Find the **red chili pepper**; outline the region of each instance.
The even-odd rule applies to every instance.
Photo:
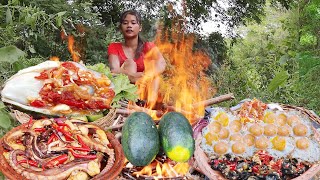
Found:
[[[63,154],[63,155],[57,157],[47,162],[44,166],[46,168],[52,168],[58,165],[62,164],[68,160],[68,156],[67,154]]]
[[[34,107],[38,107],[39,108],[47,106],[46,105],[44,101],[39,100],[35,100],[31,102],[30,101],[30,105]]]
[[[18,144],[22,144],[22,141],[19,139],[17,139],[16,142]]]
[[[73,135],[69,132],[64,130],[64,126],[60,126],[56,127],[58,126],[53,126],[56,130],[60,132],[65,136],[67,142],[68,141],[72,141],[75,139],[71,136]]]
[[[232,171],[236,170],[236,165],[237,167],[236,163],[231,163],[229,166],[230,170]]]
[[[18,160],[18,164],[26,163],[26,164],[36,167],[40,167],[40,166],[36,161],[24,159],[19,161]]]
[[[92,159],[96,159],[97,157],[97,155],[93,154],[85,155],[87,154],[78,154],[71,149],[72,150],[70,150],[72,155],[76,158]]]
[[[57,136],[53,133],[54,134],[51,134],[50,138],[48,140],[47,144],[49,144],[55,140],[56,138],[57,140]]]
[[[258,173],[259,172],[259,168],[258,165],[256,165],[252,167],[252,170],[254,173]]]
[[[67,148],[70,148],[74,150],[83,151],[88,152],[92,149],[85,147],[77,147],[71,146],[67,146]]]
[[[69,128],[70,129],[71,129],[69,125],[65,123],[59,122],[55,122],[60,126],[65,126]]]
[[[34,131],[37,132],[45,132],[47,130],[44,128],[35,128]]]
[[[77,139],[80,144],[83,148],[86,148],[90,149],[89,146],[87,146],[79,135],[77,135]]]

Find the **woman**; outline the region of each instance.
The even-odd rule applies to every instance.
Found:
[[[122,13],[120,17],[120,30],[123,35],[124,42],[119,42],[111,43],[108,48],[108,59],[110,68],[112,73],[122,73],[127,75],[132,83],[136,83],[141,89],[146,83],[153,85],[147,90],[142,90],[143,92],[139,89],[142,94],[140,94],[140,98],[147,99],[152,102],[156,101],[158,95],[159,83],[159,75],[164,71],[166,67],[166,63],[163,57],[158,49],[153,42],[146,42],[140,37],[140,33],[142,29],[141,17],[137,11],[133,10],[129,10]],[[148,97],[145,97],[145,92],[148,92]]]

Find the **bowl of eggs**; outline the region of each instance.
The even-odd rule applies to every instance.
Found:
[[[320,139],[319,131],[315,130],[320,127],[320,118],[313,113],[303,108],[285,105],[278,105],[279,108],[271,108],[273,106],[259,102],[259,104],[263,104],[264,110],[258,106],[251,106],[249,112],[240,114],[242,108],[249,108],[244,106],[237,110],[231,110],[227,108],[215,107],[211,108],[211,112],[208,118],[208,125],[204,127],[196,138],[195,163],[196,168],[203,172],[209,179],[293,179],[297,178],[302,179],[309,179],[320,171]],[[259,110],[259,116],[255,115],[257,110]],[[251,103],[257,102],[248,102],[246,106]]]

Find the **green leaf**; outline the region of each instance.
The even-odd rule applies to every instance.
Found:
[[[6,23],[9,24],[12,22],[12,16],[10,8],[7,8],[6,15]]]
[[[284,55],[280,57],[279,61],[280,65],[285,65],[289,59],[289,56],[288,55]]]
[[[8,46],[0,48],[0,62],[7,62],[12,63],[18,61],[19,58],[26,55],[27,54],[23,51],[14,46]]]
[[[274,78],[273,78],[268,86],[268,90],[272,92],[276,90],[277,88],[285,83],[289,76],[288,72],[284,70],[282,71],[277,73]]]
[[[10,127],[11,127],[11,120],[9,114],[4,110],[0,110],[0,127],[7,129]]]
[[[36,52],[33,45],[30,45],[29,47],[29,51],[32,53],[36,53]]]

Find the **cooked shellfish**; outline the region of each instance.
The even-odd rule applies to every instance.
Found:
[[[80,114],[86,114],[101,111],[110,108],[110,104],[115,94],[113,90],[113,85],[109,78],[97,72],[87,69],[84,65],[74,62],[46,61],[37,65],[21,70],[9,79],[6,82],[1,93],[2,101],[19,107],[23,109],[49,115]]]

